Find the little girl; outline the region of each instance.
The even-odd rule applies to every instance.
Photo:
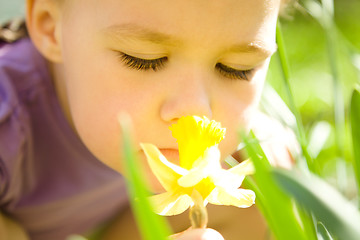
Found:
[[[27,0],[26,23],[30,38],[24,38],[10,44],[2,43],[0,50],[0,239],[61,240],[74,233],[86,235],[117,218],[105,234],[109,239],[133,239],[122,169],[119,129],[116,116],[123,111],[131,116],[135,129],[134,137],[136,143],[147,142],[155,144],[165,156],[172,155],[177,146],[168,128],[182,116],[189,115],[205,116],[220,122],[227,130],[226,138],[219,145],[223,158],[234,153],[239,142],[237,132],[240,127],[249,129],[253,122],[259,122],[257,108],[270,58],[276,49],[275,38],[275,28],[280,8],[285,4],[279,0],[112,0]],[[237,211],[233,209],[225,210],[220,207],[209,214],[219,215],[211,217],[218,220],[212,225],[227,238],[234,239],[240,234],[245,239],[264,239],[266,232],[263,221],[255,209]],[[222,239],[221,234],[211,229],[186,231],[173,237],[179,239]],[[182,221],[181,216],[174,225],[175,232],[185,229],[189,220]],[[140,147],[136,145],[140,158],[145,159]]]

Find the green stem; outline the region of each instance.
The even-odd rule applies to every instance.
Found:
[[[286,92],[288,99],[289,108],[293,113],[295,117],[296,121],[296,125],[297,127],[296,131],[302,152],[306,160],[307,165],[310,171],[315,172],[315,168],[311,157],[308,152],[307,148],[307,144],[306,137],[301,118],[298,110],[295,104],[294,98],[291,90],[290,83],[290,69],[286,57],[285,47],[281,31],[281,25],[279,21],[278,22],[276,31],[276,35],[278,47],[278,54],[280,62],[282,69],[284,84]]]
[[[344,157],[344,143],[345,121],[344,100],[343,98],[342,87],[339,80],[337,57],[336,51],[337,41],[336,30],[333,19],[333,16],[325,16],[322,25],[325,32],[326,37],[327,53],[328,53],[330,69],[332,77],[333,87],[334,114],[335,131],[335,135],[336,147],[338,155],[342,158]],[[324,10],[324,15],[331,15]]]
[[[192,228],[206,228],[207,226],[208,220],[208,216],[206,208],[204,205],[204,201],[202,197],[198,191],[194,190],[193,191],[191,198],[192,197],[194,204],[190,209],[189,214],[189,216]]]

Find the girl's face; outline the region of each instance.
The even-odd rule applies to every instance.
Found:
[[[219,121],[227,129],[226,138],[219,144],[224,157],[234,152],[239,141],[237,133],[238,128],[248,128],[260,97],[270,57],[275,50],[275,30],[280,0],[120,0],[77,0],[66,1],[59,25],[58,36],[62,51],[62,62],[54,66],[55,81],[62,105],[70,121],[85,144],[98,159],[118,171],[122,172],[119,150],[121,135],[117,119],[118,113],[125,112],[131,116],[135,129],[135,141],[152,143],[159,147],[166,156],[175,161],[177,153],[177,145],[168,128],[180,117],[186,115],[200,115]],[[136,146],[142,156],[140,148]]]

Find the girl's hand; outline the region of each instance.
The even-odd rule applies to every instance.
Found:
[[[171,236],[170,235],[170,240],[224,240],[224,239],[221,234],[213,229],[208,228],[204,229],[200,228],[194,229],[190,228],[180,233],[175,234]]]

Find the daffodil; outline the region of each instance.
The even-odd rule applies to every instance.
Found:
[[[211,121],[205,117],[201,118],[196,116],[187,116],[179,119],[178,122],[170,127],[173,136],[177,139],[179,155],[179,166],[167,160],[156,146],[152,144],[140,144],[146,155],[147,159],[152,171],[164,188],[167,191],[150,197],[156,212],[161,215],[174,215],[182,213],[190,207],[197,205],[201,207],[209,203],[220,205],[230,205],[242,208],[251,206],[255,200],[255,195],[253,191],[239,188],[246,175],[253,173],[253,165],[249,160],[245,161],[230,169],[226,170],[221,167],[220,158],[220,153],[218,145],[225,135],[225,129],[221,127],[220,123],[213,120]]]

